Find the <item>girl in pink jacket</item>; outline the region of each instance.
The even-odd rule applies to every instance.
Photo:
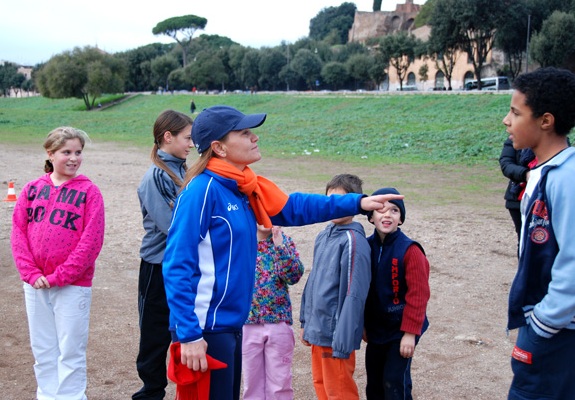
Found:
[[[36,397],[40,399],[77,400],[86,399],[86,349],[88,338],[92,280],[94,275],[95,261],[103,245],[105,220],[103,198],[98,188],[86,177],[77,173],[82,161],[82,153],[87,137],[86,132],[70,127],[61,127],[50,132],[44,144],[48,157],[45,167],[46,174],[25,185],[14,209],[11,243],[14,260],[23,282],[32,351],[35,359],[34,367],[37,383]]]

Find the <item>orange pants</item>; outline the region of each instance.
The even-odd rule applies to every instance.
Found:
[[[351,353],[349,359],[332,358],[332,348],[312,345],[312,375],[315,390],[318,400],[359,400],[358,388],[353,378],[355,367],[355,351]]]

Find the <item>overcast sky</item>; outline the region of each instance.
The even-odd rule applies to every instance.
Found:
[[[157,23],[171,17],[191,14],[207,18],[206,29],[195,34],[215,34],[228,37],[241,45],[255,47],[279,45],[283,40],[292,43],[309,34],[309,21],[324,8],[338,6],[346,0],[294,0],[283,2],[271,0],[202,0],[163,0],[155,1],[109,0],[80,1],[76,0],[0,0],[0,59],[24,65],[32,65],[49,60],[52,56],[77,47],[96,46],[110,53],[124,51],[155,42],[172,43],[173,39],[163,35],[156,36],[151,33]],[[347,0],[354,3],[359,11],[372,11],[373,0]],[[382,11],[394,11],[397,3],[404,3],[406,0],[382,0]],[[425,0],[415,0],[415,4],[423,4]]]

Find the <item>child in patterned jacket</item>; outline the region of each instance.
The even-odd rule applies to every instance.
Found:
[[[292,309],[288,286],[297,283],[303,275],[304,268],[293,240],[278,227],[266,228],[258,224],[258,249],[256,265],[255,287],[249,316],[243,328],[242,357],[243,367],[244,399],[293,399],[291,368],[295,343],[292,325]]]

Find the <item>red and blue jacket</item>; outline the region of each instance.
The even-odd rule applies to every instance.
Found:
[[[421,335],[425,332],[429,325],[426,313],[427,303],[430,297],[429,278],[429,263],[420,244],[409,238],[399,228],[394,232],[386,235],[382,243],[377,231],[367,239],[371,249],[371,260],[372,278],[370,288],[365,307],[365,329],[369,343],[384,344],[394,340],[400,340],[405,332]]]

